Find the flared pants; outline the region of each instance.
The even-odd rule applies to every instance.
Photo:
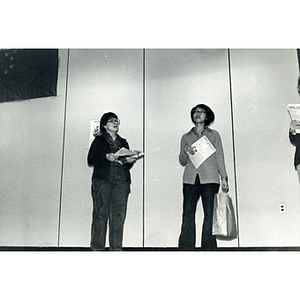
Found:
[[[179,249],[184,250],[191,250],[195,249],[196,239],[196,225],[195,218],[198,200],[201,196],[204,215],[203,224],[202,228],[201,247],[202,249],[211,250],[216,249],[217,247],[216,237],[212,235],[213,213],[214,197],[218,192],[220,184],[215,183],[201,184],[197,175],[196,180],[194,185],[190,184],[183,184],[183,207],[182,222],[181,231],[179,239]]]

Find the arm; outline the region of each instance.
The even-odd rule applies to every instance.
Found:
[[[183,135],[181,139],[180,151],[179,156],[179,161],[182,166],[185,166],[186,165],[189,158],[185,150],[187,145],[186,139],[186,135]]]
[[[110,151],[105,150],[100,139],[99,138],[95,138],[92,143],[90,147],[87,159],[88,161],[88,165],[93,166],[101,164],[106,161],[107,161],[107,157],[106,156],[109,152]]]
[[[126,163],[122,165],[125,167],[129,170],[132,168],[136,161],[136,158],[132,157],[128,157]],[[127,149],[130,149],[128,142],[124,139],[123,141],[123,145],[122,146]]]
[[[297,124],[293,121],[292,121],[290,125],[289,133],[289,137],[291,144],[297,147],[298,146],[300,146],[300,134],[296,132],[296,129],[299,129],[299,125]]]
[[[229,190],[228,181],[228,177],[225,165],[225,161],[223,148],[221,138],[218,132],[216,132],[216,140],[215,147],[217,151],[216,152],[217,162],[218,166],[218,170],[221,177],[221,185],[222,189],[224,192],[228,192]]]

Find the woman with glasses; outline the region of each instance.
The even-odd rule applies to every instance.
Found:
[[[114,153],[123,148],[129,149],[129,145],[126,140],[118,134],[120,122],[116,114],[112,112],[108,112],[103,115],[100,120],[100,134],[96,135],[90,147],[88,155],[88,165],[93,166],[92,183],[93,213],[92,217],[91,240],[91,249],[97,251],[105,249],[106,240],[107,224],[109,221],[109,242],[110,250],[122,251],[123,231],[127,207],[127,202],[130,191],[130,185],[131,181],[130,170],[136,160],[135,158],[128,158],[126,163],[122,163],[118,160],[119,156]]]
[[[181,147],[179,157],[180,164],[184,166],[183,181],[183,208],[181,232],[179,239],[179,249],[184,250],[191,250],[195,249],[196,239],[196,230],[195,219],[197,204],[201,196],[204,215],[202,230],[201,249],[212,250],[217,248],[216,237],[212,235],[213,208],[214,200],[214,196],[218,193],[221,179],[222,190],[228,193],[228,178],[225,165],[223,149],[221,139],[219,133],[215,130],[209,128],[210,124],[214,121],[215,116],[212,110],[204,104],[199,104],[192,109],[190,114],[191,119],[195,126],[188,132],[183,135],[181,139]],[[205,135],[216,151],[207,158],[197,169],[189,157],[195,153],[195,148],[191,145],[194,143]]]

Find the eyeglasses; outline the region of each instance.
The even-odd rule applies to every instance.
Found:
[[[200,110],[196,110],[195,109],[194,114],[197,113],[202,114],[206,114],[206,111]]]
[[[109,123],[114,123],[119,125],[120,124],[120,120],[115,118],[111,118],[113,119],[110,119],[106,122]]]

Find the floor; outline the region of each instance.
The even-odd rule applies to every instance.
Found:
[[[76,251],[80,252],[87,251],[91,251],[90,247],[22,247],[14,246],[16,247],[6,246],[0,246],[0,251]],[[231,247],[223,247],[216,250],[210,250],[208,251],[214,252],[226,252],[233,251],[231,252],[242,251],[248,252],[257,251],[296,251],[300,251],[300,247]],[[149,248],[145,247],[141,248],[136,248],[124,247],[123,250],[125,252],[135,252],[139,251],[142,252],[149,251],[153,252],[158,251],[156,252],[165,251],[175,251],[179,252],[180,250],[177,248],[168,247],[164,248]],[[208,250],[204,250],[200,248],[196,248],[193,252],[203,252]],[[105,251],[109,251],[108,247]]]

